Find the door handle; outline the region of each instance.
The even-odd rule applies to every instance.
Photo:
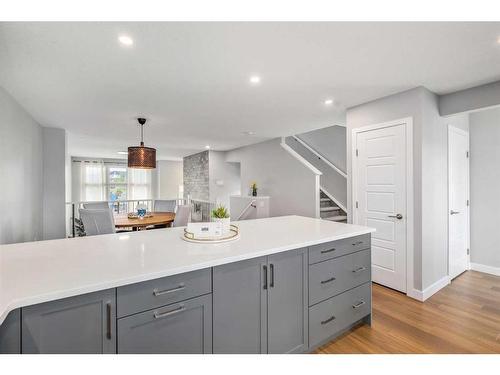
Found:
[[[461,212],[459,211],[450,210],[450,215],[460,214],[459,213]]]
[[[106,306],[106,337],[109,341],[111,338],[111,334],[112,328],[111,330],[112,319],[112,315],[111,317],[112,312],[111,310],[112,308],[111,303],[107,303]]]
[[[322,325],[327,324],[332,321],[336,319],[336,317],[335,316],[331,316],[331,317],[323,321],[321,321],[321,323]]]
[[[366,270],[367,268],[363,266],[357,268],[351,271],[354,273],[358,273]]]
[[[266,290],[268,289],[268,283],[267,278],[268,280],[267,273],[267,266],[265,265],[263,266],[264,278],[264,282],[263,289]]]
[[[404,217],[403,216],[402,214],[398,214],[394,215],[389,215],[387,216],[391,218],[395,218],[399,220],[400,220]]]
[[[166,294],[175,293],[173,292],[181,291],[185,289],[185,285],[184,283],[180,283],[179,286],[176,287],[171,289],[160,291],[157,288],[153,289],[153,295],[156,297]]]
[[[173,310],[168,311],[163,313],[155,312],[153,316],[154,316],[155,319],[158,319],[166,317],[177,314],[187,309],[183,306],[185,305],[180,305],[179,307]]]
[[[334,277],[332,277],[326,280],[323,280],[319,283],[323,284],[326,284],[336,280],[336,278]]]
[[[352,306],[353,309],[357,309],[362,306],[365,305],[365,301],[361,300],[359,302],[353,305]]]
[[[274,265],[272,264],[270,264],[270,288],[273,288],[274,286]]]

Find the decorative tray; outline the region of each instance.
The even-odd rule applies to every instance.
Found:
[[[128,213],[128,219],[139,219],[139,217],[136,213],[130,212],[132,213]],[[143,216],[143,218],[149,218],[153,216],[154,215],[150,212],[147,212],[146,215]]]
[[[213,237],[195,237],[195,235],[187,230],[185,227],[183,234],[181,238],[186,241],[196,243],[221,243],[236,240],[240,238],[239,229],[236,225],[231,224],[229,232],[225,233],[221,236]]]

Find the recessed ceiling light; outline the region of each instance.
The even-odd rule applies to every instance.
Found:
[[[248,135],[255,135],[255,132],[253,131],[244,131],[243,134]]]
[[[210,146],[208,145],[205,146],[206,149],[210,149]]]
[[[249,82],[254,85],[260,84],[261,80],[260,76],[254,75],[250,77]]]
[[[332,99],[326,99],[324,102],[324,104],[328,106],[333,104],[334,100]]]
[[[122,35],[118,37],[119,42],[123,45],[128,46],[132,46],[134,43],[133,39],[130,37],[126,35]]]
[[[128,152],[126,151],[118,151],[118,154],[123,155],[128,155]]]
[[[500,36],[498,36],[497,41],[498,44],[500,44]]]

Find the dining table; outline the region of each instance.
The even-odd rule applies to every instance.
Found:
[[[119,214],[114,217],[115,225],[116,229],[123,228],[131,228],[135,231],[141,229],[152,226],[171,226],[171,224],[175,218],[175,212],[150,212],[144,218],[134,217],[129,217],[128,214]]]

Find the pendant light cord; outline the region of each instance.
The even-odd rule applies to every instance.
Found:
[[[144,146],[143,137],[143,128],[144,124],[139,125],[141,126],[141,140],[140,145],[143,146]]]

